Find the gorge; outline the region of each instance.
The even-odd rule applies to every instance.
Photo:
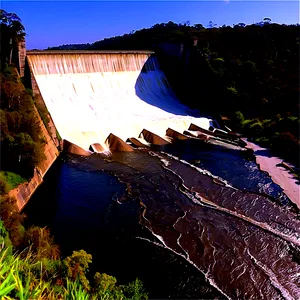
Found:
[[[208,118],[180,103],[168,85],[153,53],[137,52],[120,53],[58,52],[28,52],[28,62],[45,104],[62,139],[80,147],[88,156],[68,154],[58,159],[52,172],[25,209],[31,223],[51,226],[65,255],[72,249],[86,247],[93,255],[99,268],[122,279],[128,274],[140,277],[150,292],[150,297],[197,298],[296,299],[300,297],[300,267],[295,258],[295,254],[300,246],[300,229],[299,210],[284,193],[255,163],[238,143],[203,134],[191,129],[191,124],[203,128]],[[37,197],[47,199],[43,202],[37,201]],[[171,275],[169,270],[170,265],[174,268]],[[41,218],[38,211],[45,212]]]

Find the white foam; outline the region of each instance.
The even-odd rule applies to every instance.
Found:
[[[180,103],[171,90],[164,75],[160,70],[155,59],[151,58],[149,54],[95,54],[87,55],[65,54],[30,54],[29,60],[33,73],[49,112],[61,137],[85,149],[94,143],[99,143],[103,146],[108,135],[112,133],[124,140],[131,137],[138,137],[142,130],[146,129],[163,137],[169,127],[181,133],[186,130],[192,122],[200,126],[205,118],[196,118],[192,116],[194,112]],[[147,72],[140,72],[146,63]]]

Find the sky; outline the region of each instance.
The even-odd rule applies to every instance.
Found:
[[[92,43],[106,38],[124,34],[134,30],[150,27],[157,23],[166,23],[170,21],[181,23],[189,21],[191,25],[200,23],[206,28],[211,20],[216,26],[231,25],[241,23],[250,24],[262,21],[266,17],[271,18],[272,22],[282,24],[294,24],[299,23],[299,4],[297,0],[288,1],[284,0],[278,1],[250,1],[246,0],[242,1],[231,0],[211,1],[120,1],[46,1],[16,1],[1,1],[1,8],[9,12],[17,13],[26,29],[26,49],[46,49],[47,47],[65,44],[84,43]]]

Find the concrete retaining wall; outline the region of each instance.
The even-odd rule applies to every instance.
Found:
[[[20,212],[29,200],[32,195],[35,191],[38,186],[42,183],[43,177],[59,155],[59,151],[54,142],[49,134],[38,113],[36,109],[37,121],[41,127],[45,141],[44,149],[44,153],[47,158],[41,162],[34,170],[34,175],[30,181],[22,184],[17,187],[9,192],[9,197],[15,197],[17,201],[17,207]]]
[[[40,126],[43,136],[45,142],[44,147],[44,152],[46,159],[41,162],[34,170],[34,175],[30,181],[22,184],[17,187],[9,192],[9,196],[16,198],[17,202],[17,207],[20,212],[29,200],[32,195],[40,184],[43,182],[43,178],[46,173],[59,155],[59,141],[56,132],[55,126],[50,116],[49,133],[39,114],[37,109],[35,108],[37,126]],[[32,74],[31,75],[31,80],[33,93],[35,102],[40,102],[45,105],[37,85]]]

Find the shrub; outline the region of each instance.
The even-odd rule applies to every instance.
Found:
[[[245,121],[244,117],[241,111],[236,111],[234,114],[234,118],[233,118],[236,123],[238,127],[242,127],[243,126],[243,122]]]
[[[6,195],[4,196],[0,196],[0,217],[4,224],[5,228],[7,228],[11,242],[14,247],[19,247],[22,242],[25,230],[22,224],[23,220],[24,220],[24,216],[19,213],[16,207],[16,199]]]
[[[0,174],[0,195],[3,195],[8,193],[12,188],[7,181],[7,180],[3,173],[1,171]]]
[[[88,267],[91,262],[92,264],[92,256],[84,251],[85,250],[82,250],[78,251],[73,251],[72,255],[65,258],[63,262],[66,268],[67,274],[68,277],[74,281],[78,279],[85,289],[88,290],[90,289],[89,282],[87,278],[86,277],[86,272],[88,271]]]
[[[32,246],[32,248],[30,251],[34,254],[37,261],[42,260],[43,258],[56,260],[60,258],[60,251],[58,245],[57,246],[54,242],[54,238],[50,235],[50,230],[46,228],[47,227],[42,228],[35,226],[34,226],[25,231],[23,242],[23,246],[27,247]]]
[[[143,287],[143,286],[142,282],[138,279],[136,279],[136,280],[126,286],[123,287],[124,293],[127,298],[135,300],[146,299],[148,299],[148,296]]]
[[[23,183],[27,180],[18,174],[12,172],[6,171],[0,171],[0,181],[2,180],[6,181],[8,190],[7,192],[12,189],[16,188],[18,185]]]
[[[260,122],[256,122],[250,125],[250,132],[251,136],[255,137],[259,137],[263,131],[264,128],[263,127],[261,123]]]

